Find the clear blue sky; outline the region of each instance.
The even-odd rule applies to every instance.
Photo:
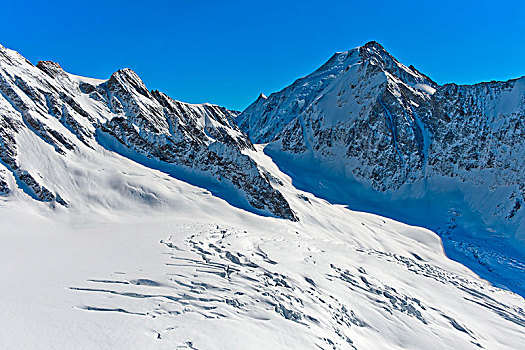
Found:
[[[279,90],[299,77],[311,72],[323,63],[336,51],[344,51],[375,39],[403,63],[413,65],[439,83],[471,83],[490,80],[504,80],[525,75],[525,0],[433,1],[308,1],[232,1],[222,0],[138,1],[27,1],[4,1],[0,6],[0,43],[19,52],[34,63],[41,59],[57,61],[70,73],[98,78],[108,78],[113,71],[126,66],[135,70],[150,89],[158,89],[179,100],[195,103],[212,102],[234,109],[243,109],[262,92],[266,94]]]

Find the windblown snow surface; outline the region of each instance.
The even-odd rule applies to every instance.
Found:
[[[133,154],[133,126],[126,130],[130,136],[126,153],[107,149],[88,131],[81,143],[78,132],[63,125],[27,96],[39,96],[39,79],[32,80],[32,90],[23,85],[25,77],[19,74],[12,80],[29,92],[19,91],[5,78],[0,99],[4,121],[22,120],[41,129],[20,126],[13,134],[0,135],[13,144],[2,145],[7,161],[0,162],[0,177],[6,190],[0,197],[0,349],[483,349],[519,349],[525,342],[525,301],[521,296],[494,286],[445,255],[439,236],[429,230],[405,224],[373,214],[353,211],[296,188],[290,176],[282,172],[259,144],[237,151],[252,160],[238,164],[249,164],[253,183],[267,184],[281,195],[294,213],[288,220],[231,206],[231,198],[244,193],[230,186],[231,193],[217,196],[209,190],[177,179],[174,174],[155,170],[124,156]],[[80,111],[101,113],[102,122],[112,117],[125,126],[125,113],[106,113],[101,99],[92,100],[71,84],[71,95],[59,95],[63,85],[42,76],[52,88],[49,96],[63,99]],[[12,66],[40,74],[17,57]],[[146,131],[147,122],[137,127],[145,139],[157,135]],[[151,93],[141,88],[144,104]],[[57,76],[69,85],[71,79],[61,74]],[[73,120],[87,121],[71,112]],[[85,129],[91,131],[95,126],[86,122]],[[77,84],[87,78],[73,77]],[[19,104],[28,110],[15,110]],[[71,149],[62,150],[71,142]]]
[[[75,155],[66,165],[58,165],[41,153],[32,161],[45,163],[51,168],[62,166],[97,199],[85,206],[66,208],[35,201],[18,189],[0,201],[1,238],[1,308],[0,348],[7,349],[118,349],[142,348],[177,349],[458,349],[519,349],[525,340],[525,302],[520,296],[491,286],[463,266],[446,258],[438,235],[424,229],[410,226],[374,215],[350,211],[293,188],[289,179],[258,147],[258,152],[248,151],[264,169],[272,173],[282,192],[299,216],[300,222],[260,216],[233,207],[202,189],[186,184],[158,171],[149,169],[111,152]]]

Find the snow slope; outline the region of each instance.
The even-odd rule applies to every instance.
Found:
[[[2,348],[82,348],[113,349],[117,348],[260,349],[268,348],[379,349],[517,349],[525,340],[525,301],[517,295],[491,286],[463,266],[448,259],[443,253],[439,238],[429,231],[370,214],[354,212],[295,189],[286,175],[262,152],[247,151],[282,184],[282,191],[300,217],[299,222],[260,216],[231,206],[224,201],[158,171],[149,169],[113,153],[100,154],[95,161],[101,165],[116,164],[112,169],[105,168],[92,180],[101,186],[114,187],[117,182],[150,189],[154,195],[166,199],[163,207],[129,198],[125,190],[108,194],[108,202],[118,203],[125,197],[128,205],[100,210],[58,207],[53,210],[43,203],[32,200],[18,191],[0,202],[1,235],[2,323],[0,342]]]
[[[186,105],[144,88],[137,76],[128,71],[120,71],[98,86],[83,85],[55,64],[45,63],[38,69],[13,52],[3,49],[0,64],[0,121],[1,151],[0,178],[5,189],[0,198],[0,321],[0,348],[4,349],[175,349],[372,349],[517,349],[525,340],[525,301],[519,295],[493,286],[444,254],[440,238],[434,232],[372,214],[354,211],[296,188],[292,177],[281,171],[260,145],[253,145],[236,127],[226,127],[232,120],[219,107]],[[174,147],[178,139],[188,149],[208,155],[198,159],[208,167],[180,165],[181,154]],[[250,184],[254,185],[253,198],[266,206],[260,212],[252,206],[231,205],[236,198],[250,198]],[[227,186],[218,186],[229,177],[216,177],[227,170],[244,178]],[[210,144],[216,156],[217,164],[209,161]],[[193,171],[193,178],[179,170],[183,166]]]

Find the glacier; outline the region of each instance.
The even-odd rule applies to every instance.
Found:
[[[138,76],[129,69],[121,69],[104,81],[67,74],[56,62],[42,62],[35,66],[13,50],[0,47],[0,278],[1,329],[0,348],[61,349],[246,349],[371,349],[517,349],[525,342],[525,300],[502,281],[495,281],[448,257],[447,238],[428,229],[378,213],[388,209],[440,217],[422,209],[422,201],[400,196],[402,203],[383,201],[383,192],[335,173],[332,179],[320,170],[329,168],[326,158],[316,158],[311,137],[303,144],[293,132],[294,115],[271,116],[282,129],[263,126],[244,131],[247,110],[240,114],[212,104],[193,105],[177,101],[160,92],[148,90]],[[403,75],[383,103],[382,116],[400,117],[389,109],[421,105],[442,93],[439,87],[416,70],[402,66],[385,78],[378,67],[371,87],[360,81],[348,81],[369,96],[374,96],[397,75]],[[317,102],[328,109],[317,95],[338,80],[331,63],[316,74],[322,84],[302,88],[295,98],[298,112]],[[447,213],[441,218],[454,217],[448,226],[472,222],[470,206]],[[345,71],[345,62],[354,62],[359,57],[355,50],[330,61]],[[399,136],[396,149],[386,145],[384,150],[405,156],[407,140]],[[315,134],[315,123],[304,115],[298,122],[302,129]],[[328,128],[337,128],[343,113],[326,117]],[[308,149],[309,162],[294,151],[282,152],[281,146],[287,144],[290,150]],[[433,146],[429,137],[420,147],[430,160]],[[272,95],[259,97],[259,103],[277,103]],[[347,194],[357,196],[356,209],[346,202]],[[359,121],[361,116],[354,105],[350,120]],[[415,112],[420,120],[426,126],[425,113]],[[349,105],[365,100],[355,94]],[[509,93],[506,98],[519,104],[519,98]],[[493,232],[498,243],[507,239]],[[422,140],[435,134],[429,128]],[[289,130],[289,138],[283,142],[284,130]],[[348,71],[360,70],[356,62]],[[412,154],[410,163],[422,157]]]

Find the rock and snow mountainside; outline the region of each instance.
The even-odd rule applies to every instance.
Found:
[[[161,169],[217,192],[228,193],[224,188],[233,188],[238,191],[228,198],[236,205],[283,218],[295,220],[295,216],[281,193],[273,188],[268,177],[244,151],[254,149],[252,144],[233,122],[235,114],[224,108],[209,104],[193,105],[176,101],[158,91],[149,91],[135,73],[129,69],[123,69],[116,72],[106,81],[84,78],[66,73],[56,62],[39,62],[36,68],[16,52],[0,47],[0,158],[2,163],[0,175],[0,192],[4,194],[10,191],[4,177],[7,170],[15,176],[19,187],[24,188],[29,195],[40,201],[48,201],[66,206],[81,202],[83,198],[72,198],[73,194],[59,190],[60,184],[50,182],[36,164],[21,164],[19,154],[19,143],[24,139],[37,137],[63,157],[64,162],[86,147],[98,152],[101,145],[110,150],[114,150],[148,166]]]
[[[333,199],[357,209],[366,210],[390,203],[390,209],[375,211],[389,216],[393,207],[407,207],[391,217],[404,218],[413,215],[409,221],[451,235],[460,229],[457,221],[463,221],[463,229],[480,241],[489,240],[487,246],[500,245],[502,240],[494,237],[505,237],[521,248],[521,255],[525,249],[525,212],[523,204],[525,196],[525,122],[525,78],[501,82],[480,83],[471,86],[451,84],[439,86],[412,66],[408,67],[396,60],[378,42],[371,42],[350,51],[335,54],[328,62],[311,74],[299,79],[281,91],[272,94],[267,98],[260,97],[238,116],[236,122],[256,143],[269,143],[265,151],[275,159],[281,159],[282,168],[292,175],[301,167],[302,174],[297,176],[297,183],[307,184],[303,174],[324,172],[325,180],[311,181],[302,188],[327,194],[328,182],[332,182]],[[347,191],[364,200],[375,198],[373,203],[363,208],[353,196],[345,197],[341,188],[350,184],[354,187]],[[481,249],[462,246],[474,257]],[[437,208],[435,213],[428,215],[432,205]],[[502,260],[487,251],[494,261]],[[525,266],[519,264],[518,272],[523,273]],[[465,215],[478,218],[469,221]],[[443,216],[442,221],[430,217]],[[457,245],[464,244],[459,238]]]
[[[472,203],[475,208],[482,211],[487,221],[493,221],[494,217],[514,222],[524,233],[522,204],[525,194],[524,174],[525,126],[523,119],[525,112],[525,78],[501,82],[482,83],[470,86],[459,86],[455,84],[438,85],[412,67],[407,67],[397,61],[376,42],[370,42],[362,47],[336,54],[324,65],[312,74],[298,80],[286,88],[265,98],[259,98],[237,118],[238,125],[257,143],[273,142],[269,148],[290,154],[307,155],[331,165],[332,169],[369,185],[376,190],[396,192],[404,185],[444,178],[452,178],[485,191],[486,199],[493,198],[489,205]]]
[[[232,123],[235,114],[213,105],[190,105],[173,100],[158,91],[148,91],[132,70],[120,70],[104,81],[66,74],[56,63],[42,62],[36,67],[14,52],[0,47],[0,281],[0,349],[462,349],[518,349],[525,341],[525,300],[517,294],[495,287],[444,254],[439,237],[431,231],[372,214],[355,212],[295,188],[293,178],[281,171],[260,145],[255,145]],[[395,68],[396,60],[376,62],[407,81],[380,99],[386,108],[405,108],[415,100],[422,105],[432,98],[425,92],[438,87],[413,69]],[[363,82],[362,88],[373,97],[382,94],[380,85],[368,89]],[[336,61],[357,59],[355,52]],[[301,108],[314,103],[305,97]]]

